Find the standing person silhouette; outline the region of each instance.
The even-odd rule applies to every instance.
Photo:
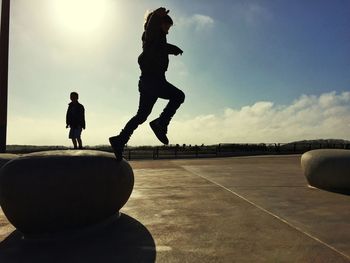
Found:
[[[140,96],[138,110],[136,114],[126,125],[119,135],[109,138],[110,143],[116,156],[117,160],[121,161],[124,148],[134,131],[141,124],[145,122],[152,111],[152,109],[158,98],[170,100],[158,118],[150,122],[150,126],[158,139],[164,144],[170,144],[167,135],[168,125],[185,98],[185,94],[166,80],[165,73],[167,71],[169,63],[169,55],[171,54],[176,56],[184,53],[179,47],[167,43],[166,35],[173,24],[172,18],[168,15],[169,11],[162,7],[149,14],[146,19],[144,27],[144,32],[142,36],[143,51],[139,57],[138,61],[141,71],[141,76],[139,82],[139,88]]]
[[[72,92],[70,95],[71,103],[69,103],[69,105],[66,116],[66,128],[70,128],[69,137],[72,141],[75,150],[76,149],[83,149],[83,146],[81,136],[82,130],[86,128],[85,115],[85,110],[83,105],[78,102],[79,98],[79,96],[77,92]]]

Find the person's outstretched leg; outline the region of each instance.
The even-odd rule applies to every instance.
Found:
[[[118,136],[113,137],[109,138],[110,143],[116,156],[117,160],[121,160],[125,144],[126,145],[134,131],[136,130],[138,126],[146,121],[152,110],[154,105],[158,98],[150,94],[141,92],[140,94],[139,107],[136,115],[132,118],[128,122]]]
[[[160,117],[152,121],[150,124],[151,127],[157,137],[162,143],[166,144],[170,143],[166,135],[167,133],[167,128],[172,118],[175,114],[177,110],[184,101],[185,99],[185,94],[180,90],[168,82],[166,80],[160,89],[158,94],[160,98],[166,99],[170,100],[166,106],[160,116]]]

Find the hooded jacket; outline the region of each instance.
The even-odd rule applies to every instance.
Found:
[[[146,73],[158,75],[164,75],[168,68],[169,62],[169,54],[176,54],[179,49],[178,47],[167,43],[166,33],[161,29],[161,17],[154,13],[153,13],[145,27],[145,30],[142,36],[143,51],[139,57],[138,62],[142,73]]]

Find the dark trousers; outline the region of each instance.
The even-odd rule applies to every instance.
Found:
[[[185,99],[185,94],[179,89],[174,86],[166,80],[165,76],[147,76],[144,75],[140,77],[139,86],[140,97],[139,102],[138,110],[135,116],[131,118],[122,131],[121,130],[120,136],[124,139],[124,143],[128,143],[127,142],[134,131],[141,124],[145,122],[152,111],[153,107],[156,102],[158,98],[169,100],[168,104],[166,106],[160,116],[159,119],[160,124],[164,126],[168,126],[169,122]]]

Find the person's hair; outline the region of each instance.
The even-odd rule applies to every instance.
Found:
[[[80,95],[76,92],[71,92],[70,96],[73,97],[78,98],[79,96]]]
[[[166,16],[162,18],[162,21],[163,23],[173,25],[174,24],[172,18],[168,15],[166,15]]]
[[[153,13],[154,12],[151,12],[147,11],[145,15],[145,19],[144,28],[146,30],[148,24],[151,17]]]
[[[145,18],[144,29],[146,30],[148,24],[154,12],[146,12]],[[169,15],[165,15],[167,16],[162,17],[162,21],[160,22],[168,24],[173,25],[173,21],[171,17]]]

